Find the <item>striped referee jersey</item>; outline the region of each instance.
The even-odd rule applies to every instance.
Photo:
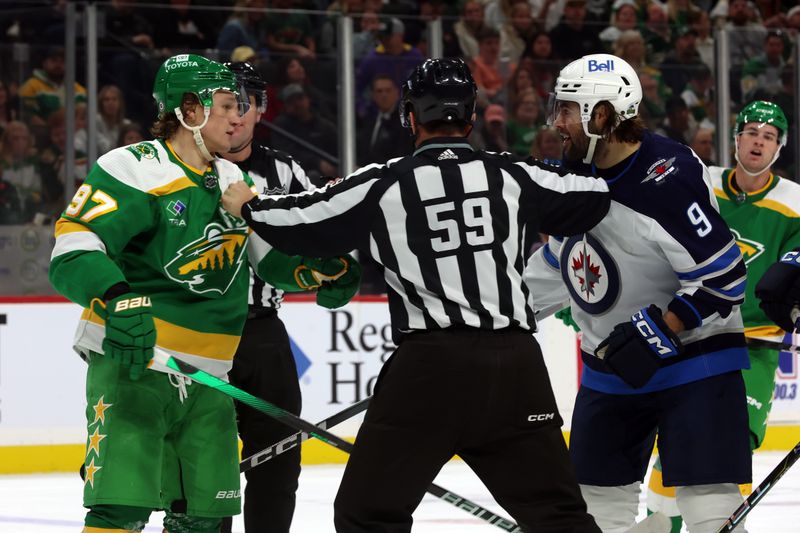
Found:
[[[251,177],[259,194],[264,195],[279,195],[292,194],[314,189],[314,185],[310,181],[302,167],[288,154],[253,142],[251,156],[245,160],[235,163]],[[251,308],[269,308],[278,309],[283,298],[284,292],[271,286],[256,275],[254,269],[250,265],[250,287],[248,298],[248,303]]]
[[[602,219],[610,207],[608,188],[603,180],[570,174],[531,159],[523,160],[510,155],[474,151],[464,138],[435,138],[422,143],[413,155],[362,168],[346,178],[315,191],[279,197],[258,196],[243,206],[242,215],[259,236],[285,253],[323,257],[343,254],[367,244],[374,259],[382,266],[387,284],[393,333],[396,343],[407,332],[458,327],[491,330],[513,328],[535,331],[533,302],[522,276],[530,249],[540,232],[568,236],[589,230]]]

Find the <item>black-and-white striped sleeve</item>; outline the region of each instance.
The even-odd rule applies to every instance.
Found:
[[[610,203],[608,189],[602,180],[555,172],[551,167],[473,151],[465,144],[450,145],[435,145],[413,157],[403,158],[386,166],[374,165],[323,189],[278,198],[260,197],[246,204],[242,215],[260,236],[277,248],[293,254],[326,256],[344,253],[361,245],[368,246],[374,258],[384,266],[394,331],[399,334],[406,331],[440,329],[453,326],[491,330],[507,328],[535,329],[531,296],[522,276],[532,241],[543,228],[562,235],[589,231],[606,213]]]
[[[283,152],[253,143],[253,152],[246,162],[246,168],[260,194],[269,194],[278,195],[301,192],[314,189],[314,185],[310,181],[303,168],[289,155]],[[262,308],[279,308],[284,295],[282,291],[271,286],[258,277],[251,265],[250,270],[250,287],[248,299],[248,304],[253,307]]]

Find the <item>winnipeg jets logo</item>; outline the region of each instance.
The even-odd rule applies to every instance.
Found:
[[[619,271],[613,259],[600,241],[591,234],[572,236],[566,240],[562,246],[559,262],[563,279],[571,296],[572,302],[591,315],[601,314],[609,309],[619,296],[620,286]]]
[[[667,160],[661,159],[648,168],[646,177],[640,182],[643,183],[653,180],[657,183],[661,182],[669,175],[678,171],[677,167],[673,166],[676,157],[673,157]]]
[[[742,254],[746,267],[764,252],[765,246],[761,243],[742,237],[738,231],[732,228],[730,229]]]
[[[581,293],[585,293],[587,297],[595,295],[595,287],[599,282],[601,277],[599,265],[592,264],[591,255],[585,255],[581,250],[577,258],[573,257],[572,262],[572,274],[578,281]]]

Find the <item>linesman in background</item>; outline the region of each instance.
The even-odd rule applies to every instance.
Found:
[[[231,383],[296,415],[301,412],[301,396],[296,365],[291,351],[289,337],[277,313],[284,292],[264,282],[250,267],[249,312],[229,377]],[[231,150],[222,156],[249,174],[259,194],[282,194],[302,192],[313,188],[304,171],[288,154],[268,148],[253,141],[254,128],[267,106],[266,83],[257,71],[245,61],[225,64],[236,76],[241,92],[249,99],[250,108],[232,134]],[[244,522],[247,533],[288,533],[293,515],[300,471],[300,447],[295,447],[246,472],[247,481],[244,493]],[[236,402],[238,430],[243,442],[242,456],[247,457],[294,433],[291,428],[243,404]],[[223,520],[222,532],[230,532],[232,519]]]
[[[410,532],[413,512],[441,467],[458,453],[526,532],[599,533],[581,497],[560,429],[561,422],[539,346],[531,334],[536,328],[531,295],[522,279],[526,255],[539,231],[567,236],[586,231],[603,218],[609,207],[608,189],[602,180],[564,173],[534,161],[472,150],[467,141],[475,115],[476,86],[465,63],[459,59],[433,59],[417,67],[403,87],[400,118],[416,137],[414,155],[363,168],[340,182],[300,195],[254,198],[249,188],[230,187],[222,203],[231,214],[241,215],[256,232],[279,249],[292,253],[333,254],[367,244],[373,257],[381,264],[387,281],[393,333],[398,348],[383,368],[335,501],[335,524],[337,532]]]

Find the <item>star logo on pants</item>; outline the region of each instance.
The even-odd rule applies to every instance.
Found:
[[[104,403],[104,394],[93,407],[95,414],[95,419],[90,425],[94,424],[100,421],[101,425],[105,423],[105,411],[109,409],[113,404],[108,404]]]
[[[99,424],[95,429],[93,434],[89,436],[89,445],[87,451],[87,457],[94,449],[96,456],[100,456],[100,443],[108,435],[100,434],[99,431]]]
[[[90,483],[91,488],[93,489],[94,476],[96,472],[103,468],[102,466],[95,466],[94,461],[94,457],[90,462],[85,468],[85,484],[86,482]]]

